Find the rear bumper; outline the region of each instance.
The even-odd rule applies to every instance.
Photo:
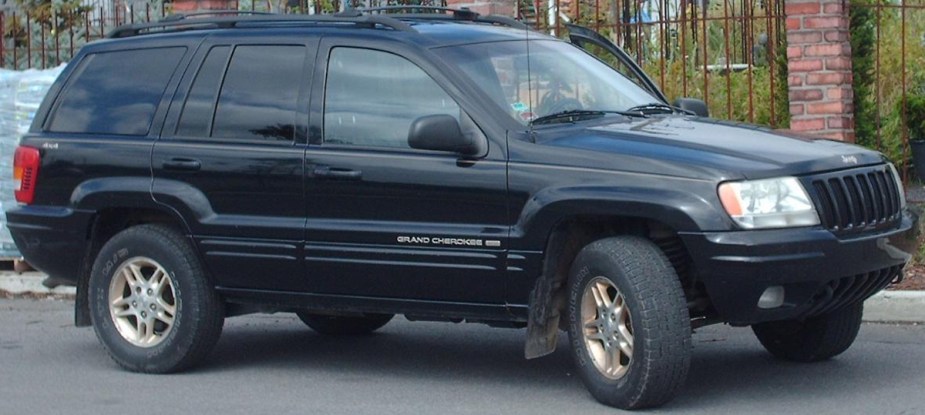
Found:
[[[18,249],[29,264],[51,276],[69,284],[76,285],[86,252],[89,227],[93,212],[65,208],[34,206],[17,206],[6,212],[9,229]]]
[[[915,246],[914,228],[918,218],[905,211],[900,223],[892,228],[847,239],[840,239],[830,231],[821,228],[804,228],[758,231],[682,233],[681,237],[694,261],[695,277],[704,285],[721,320],[736,325],[745,325],[774,320],[795,319],[821,314],[845,305],[862,301],[880,290],[901,275],[902,268],[910,259]],[[784,287],[784,300],[781,306],[767,309],[758,307],[758,301],[764,291],[771,286]]]

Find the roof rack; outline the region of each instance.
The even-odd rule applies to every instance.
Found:
[[[220,10],[170,15],[156,22],[131,24],[118,27],[107,34],[107,38],[122,38],[162,32],[235,28],[274,25],[305,24],[351,24],[362,27],[373,28],[380,26],[399,31],[414,32],[414,28],[403,20],[446,20],[485,23],[527,30],[528,26],[510,17],[493,15],[484,16],[465,8],[459,9],[431,6],[388,6],[374,8],[354,9],[334,14],[299,15],[295,14],[277,14],[252,11]]]
[[[364,15],[356,11],[350,11],[343,13],[315,15],[286,15],[244,11],[229,10],[175,15],[169,16],[157,22],[132,24],[118,27],[107,34],[107,38],[122,38],[154,33],[174,31],[216,29],[227,28],[252,27],[258,25],[315,24],[351,24],[364,27],[373,28],[380,26],[400,31],[415,31],[410,25],[397,19],[383,15]],[[198,16],[218,16],[208,18]]]
[[[210,10],[206,11],[201,11],[189,13],[180,13],[168,15],[162,18],[159,22],[168,22],[184,20],[193,17],[200,18],[204,16],[218,16],[241,15],[273,15],[273,13],[257,11],[233,10]]]
[[[529,29],[529,27],[523,23],[510,17],[497,15],[489,15],[483,16],[467,8],[456,9],[436,6],[402,5],[397,6],[388,6],[356,9],[365,13],[376,13],[380,15],[384,15],[394,14],[394,17],[400,19],[404,18],[428,20],[459,20],[493,24],[519,29]],[[451,15],[444,14],[451,11]],[[407,13],[394,13],[396,12],[409,12]]]

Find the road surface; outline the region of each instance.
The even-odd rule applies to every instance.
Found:
[[[72,302],[53,300],[0,299],[0,414],[120,414],[143,415],[194,414],[532,414],[611,414],[619,411],[595,403],[576,376],[562,335],[558,352],[535,361],[522,359],[523,330],[497,329],[475,324],[424,323],[396,318],[378,334],[362,337],[328,337],[314,334],[291,314],[243,316],[226,320],[224,335],[206,363],[191,373],[172,375],[142,375],[123,372],[111,361],[90,328],[72,327]],[[691,372],[682,394],[662,409],[645,413],[696,414],[925,414],[925,326],[865,324],[853,349],[831,361],[809,365],[788,363],[771,358],[747,330],[716,325],[696,332]]]

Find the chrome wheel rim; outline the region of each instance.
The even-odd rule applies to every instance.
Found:
[[[601,275],[591,280],[584,290],[581,301],[581,317],[585,346],[592,361],[600,373],[609,379],[615,380],[623,377],[627,372],[632,361],[633,351],[633,331],[630,311],[623,295],[611,280]]]
[[[122,337],[132,345],[145,348],[157,346],[168,336],[174,325],[178,303],[173,282],[166,270],[158,263],[150,258],[135,257],[125,261],[117,268],[112,277],[109,292],[110,315],[115,326]]]

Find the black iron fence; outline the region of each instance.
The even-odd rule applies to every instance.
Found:
[[[914,164],[919,173],[925,173],[925,94],[925,1],[852,0],[850,7],[852,25],[851,30],[856,135],[858,143],[882,151],[903,168],[908,180],[909,165]]]
[[[789,116],[786,88],[786,57],[783,1],[765,0],[714,1],[708,0],[521,0],[517,3],[511,0],[510,13],[543,31],[559,36],[566,36],[565,23],[575,23],[590,27],[606,36],[622,47],[643,66],[669,98],[694,97],[704,99],[715,117],[763,124],[779,128],[787,128]],[[127,3],[114,7],[89,7],[66,1],[53,7],[0,11],[0,66],[8,69],[49,68],[68,61],[82,44],[104,37],[109,30],[122,24],[157,20],[173,12],[179,3]],[[283,2],[240,1],[227,3],[238,9],[290,13],[320,13],[338,11],[348,7],[374,7],[399,4],[454,5],[454,0],[352,0],[349,4],[336,0],[302,0]]]

